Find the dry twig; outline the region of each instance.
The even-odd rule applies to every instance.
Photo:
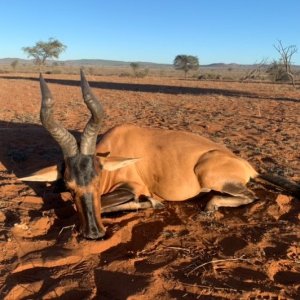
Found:
[[[192,273],[201,268],[209,264],[218,263],[218,262],[235,261],[249,261],[248,259],[244,259],[245,255],[243,255],[237,258],[226,259],[212,260],[197,266],[190,271],[185,275],[189,276]]]
[[[65,230],[71,228],[72,231],[75,227],[75,224],[74,224],[72,225],[71,225],[63,227],[62,228],[59,233],[58,235],[59,237],[61,233]]]
[[[188,253],[190,253],[190,249],[181,247],[171,246],[162,245],[164,248],[176,250],[180,251],[184,251]]]

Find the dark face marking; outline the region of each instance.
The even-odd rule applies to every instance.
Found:
[[[80,199],[82,207],[82,210],[83,214],[86,221],[86,225],[83,229],[83,235],[87,238],[92,239],[96,239],[102,237],[103,237],[103,235],[101,231],[100,232],[97,225],[97,221],[95,217],[95,214],[93,202],[93,194],[89,193],[87,193],[80,197]]]
[[[66,159],[66,163],[68,171],[65,175],[65,180],[68,181],[73,181],[79,186],[85,186],[89,185],[96,176],[100,173],[101,167],[99,162],[94,156],[90,155],[77,154],[76,156],[72,157]]]
[[[80,218],[81,226],[81,230],[85,238],[96,239],[104,236],[105,232],[104,227],[102,226],[100,214],[101,214],[101,210],[99,190],[101,171],[101,167],[100,163],[96,157],[92,155],[84,155],[79,153],[76,156],[65,159],[66,167],[64,178],[67,186],[73,194],[78,213]]]

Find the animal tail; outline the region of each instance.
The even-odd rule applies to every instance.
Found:
[[[272,184],[280,188],[289,194],[296,197],[300,199],[300,184],[298,184],[295,182],[289,180],[281,176],[271,174],[267,173],[262,173],[264,174],[259,174],[257,177],[257,179],[262,179],[262,180]]]

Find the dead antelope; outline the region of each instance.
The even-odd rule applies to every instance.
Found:
[[[101,195],[107,195],[108,202],[117,203],[125,202],[122,197],[128,198],[128,192],[132,201],[102,211],[149,207],[149,203],[154,207],[160,205],[155,199],[163,200],[180,201],[186,200],[202,193],[213,191],[219,192],[207,203],[206,210],[213,210],[219,207],[235,207],[253,202],[255,198],[255,194],[246,187],[247,182],[251,179],[259,177],[279,185],[293,193],[299,193],[300,189],[299,185],[280,178],[267,175],[259,175],[247,161],[236,156],[224,146],[215,143],[206,138],[187,132],[145,128],[129,125],[117,126],[107,131],[96,146],[97,135],[100,128],[104,113],[101,105],[91,90],[83,72],[81,70],[81,87],[84,100],[91,113],[91,117],[82,133],[80,145],[78,145],[73,135],[61,126],[53,117],[53,110],[54,102],[49,88],[41,75],[40,82],[42,97],[42,102],[40,114],[42,123],[61,147],[64,157],[64,167],[60,164],[39,171],[27,177],[20,179],[26,181],[54,181],[62,177],[66,185],[72,193],[79,216],[82,232],[85,238],[95,239],[103,237],[105,232],[101,219]],[[151,202],[138,202],[142,197]],[[109,194],[114,196],[109,200]]]

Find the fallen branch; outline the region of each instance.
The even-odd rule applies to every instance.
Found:
[[[208,285],[195,284],[191,284],[180,282],[182,285],[192,287],[196,288],[195,287],[203,289],[214,290],[223,290],[232,292],[236,292],[245,291],[240,289],[235,289],[231,287],[218,287],[211,285],[212,286]]]
[[[201,268],[209,264],[218,263],[218,262],[235,261],[248,261],[246,262],[250,261],[248,259],[244,259],[245,255],[240,256],[242,257],[236,258],[226,259],[212,260],[195,267],[195,268],[190,271],[185,275],[189,276],[192,273]]]
[[[181,247],[171,246],[161,245],[165,248],[175,250],[182,251],[186,251],[184,252],[190,253],[190,249]]]

